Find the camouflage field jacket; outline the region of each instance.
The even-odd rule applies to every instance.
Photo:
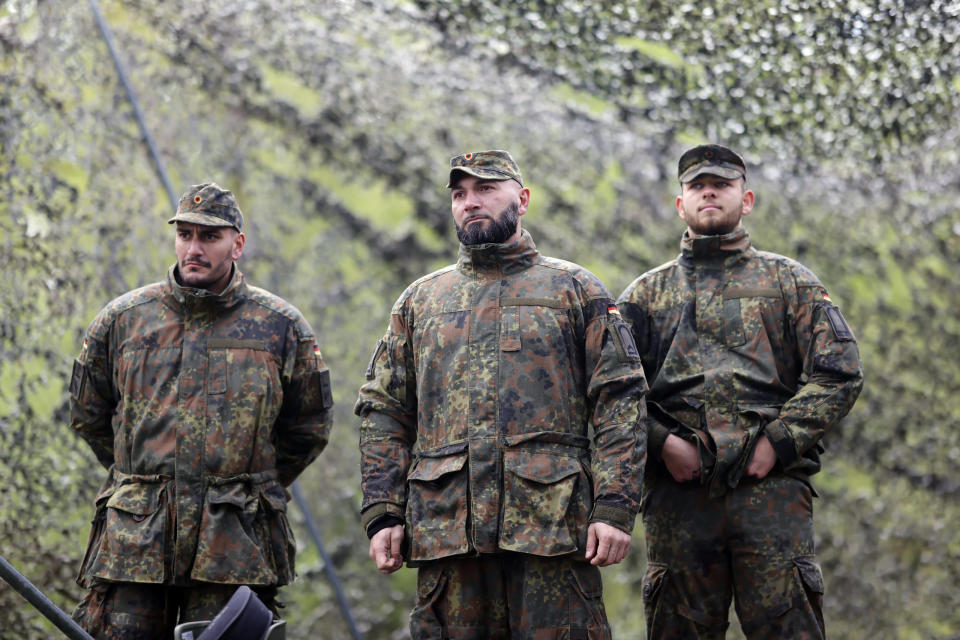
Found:
[[[395,303],[387,332],[375,349],[355,411],[362,417],[361,438],[364,527],[386,513],[405,518],[409,560],[413,563],[461,554],[488,553],[507,550],[545,556],[583,553],[589,521],[603,521],[630,532],[639,506],[639,490],[645,453],[643,394],[646,388],[640,361],[629,332],[604,285],[588,271],[572,263],[541,256],[526,231],[516,244],[461,246],[458,263],[421,278],[409,287]]]
[[[97,513],[78,581],[88,587],[93,578],[150,583],[187,584],[191,581],[259,585],[285,584],[293,579],[295,545],[286,514],[286,486],[318,455],[327,442],[332,414],[329,375],[320,355],[312,329],[296,308],[266,291],[247,285],[237,269],[228,288],[218,295],[176,284],[173,266],[166,280],[130,292],[109,303],[90,324],[70,382],[72,426],[88,443],[102,464],[110,470],[107,481],[97,498]]]
[[[855,337],[816,276],[801,264],[783,256],[754,249],[743,226],[725,236],[683,237],[680,257],[637,278],[622,294],[617,302],[632,330],[651,387],[647,397],[650,456],[649,473],[653,473],[669,432],[699,444],[703,469],[702,482],[709,483],[712,495],[719,495],[740,481],[760,433],[769,438],[783,470],[804,479],[820,469],[821,437],[852,408],[864,381]]]

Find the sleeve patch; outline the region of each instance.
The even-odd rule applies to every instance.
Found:
[[[640,356],[629,327],[621,318],[618,311],[615,315],[611,312],[605,323],[605,327],[616,349],[619,362],[634,362],[640,360]]]
[[[625,352],[629,359],[634,360],[639,360],[640,356],[635,344],[632,334],[628,326],[624,323],[617,323],[616,328],[621,337],[624,346]]]
[[[330,409],[333,405],[330,374],[329,369],[324,369],[317,372],[321,395],[322,407],[324,409]]]
[[[839,340],[846,341],[853,341],[854,337],[852,332],[846,323],[838,308],[834,306],[828,305],[824,309],[835,334]]]
[[[69,389],[71,396],[75,399],[79,399],[82,392],[87,377],[86,368],[78,359],[74,361]]]

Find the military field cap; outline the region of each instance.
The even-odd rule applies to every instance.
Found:
[[[453,157],[450,162],[451,170],[447,188],[451,188],[454,183],[454,172],[462,172],[475,177],[488,180],[501,180],[513,179],[522,186],[522,179],[519,167],[507,151],[497,150],[466,153]]]
[[[712,144],[698,146],[688,150],[680,158],[678,166],[678,175],[680,183],[686,183],[701,175],[708,174],[732,180],[746,176],[746,170],[744,160],[738,154],[726,147]]]
[[[175,216],[167,221],[171,224],[178,221],[209,226],[229,226],[234,228],[238,231],[242,231],[243,217],[236,200],[231,191],[223,189],[214,182],[191,186],[180,198]]]

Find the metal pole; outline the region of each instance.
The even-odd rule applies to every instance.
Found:
[[[89,4],[110,54],[121,82],[125,89],[144,139],[150,152],[153,163],[170,201],[172,210],[176,209],[178,200],[164,166],[154,141],[145,123],[145,119],[133,88],[127,77],[124,67],[120,60],[109,28],[101,13],[97,0],[89,0]]]
[[[340,607],[351,631],[352,637],[356,640],[364,640],[358,628],[331,559],[324,547],[320,533],[296,480],[291,486],[291,491],[296,502],[304,516],[306,526],[324,562],[324,569],[332,585]]]
[[[0,555],[0,577],[12,587],[71,640],[95,640],[87,633],[51,601],[26,578],[15,569],[4,557]]]

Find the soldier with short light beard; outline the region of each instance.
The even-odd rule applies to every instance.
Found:
[[[811,475],[820,470],[821,440],[852,407],[864,383],[855,336],[815,275],[793,259],[754,249],[741,219],[752,211],[755,195],[746,188],[746,166],[739,154],[719,145],[702,145],[683,153],[677,169],[682,193],[675,199],[679,216],[686,224],[679,258],[639,276],[617,301],[632,330],[651,387],[647,397],[649,453],[643,488],[643,517],[649,561],[643,588],[649,638],[658,640],[723,639],[732,597],[742,628],[750,640],[824,638],[822,610],[823,579],[814,554]]]

